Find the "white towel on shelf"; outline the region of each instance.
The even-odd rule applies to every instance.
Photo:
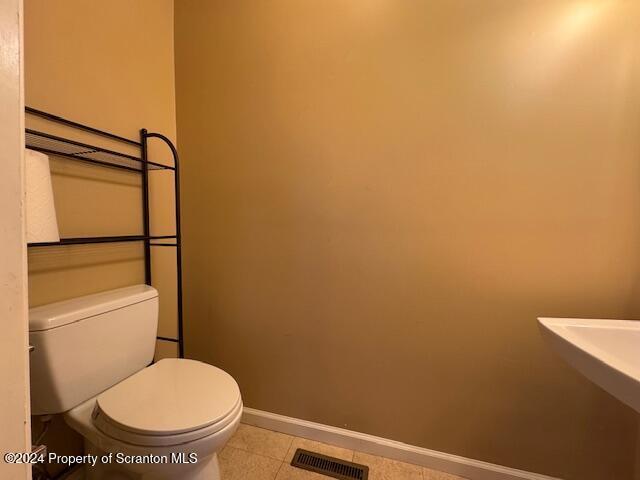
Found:
[[[26,202],[26,229],[28,243],[43,242],[56,242],[60,240],[56,215],[48,156],[42,153],[25,148]]]

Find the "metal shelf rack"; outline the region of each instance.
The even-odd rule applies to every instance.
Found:
[[[145,284],[152,285],[151,264],[152,247],[172,247],[176,249],[177,301],[178,338],[156,336],[160,340],[177,343],[180,358],[184,358],[181,243],[180,212],[179,157],[175,145],[164,135],[140,129],[140,141],[133,140],[33,108],[25,107],[26,114],[36,116],[51,122],[127,145],[139,149],[139,156],[113,150],[30,129],[25,129],[25,147],[50,155],[103,167],[125,170],[141,175],[142,197],[142,235],[61,238],[59,242],[50,242],[30,243],[28,247],[47,247],[52,246],[132,242],[144,242]],[[149,171],[168,170],[174,173],[175,203],[175,235],[154,236],[150,234]],[[148,160],[148,141],[153,138],[159,139],[169,147],[173,157],[173,166],[166,165]],[[173,240],[173,243],[153,242],[156,240]]]

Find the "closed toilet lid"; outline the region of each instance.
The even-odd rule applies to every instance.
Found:
[[[205,428],[225,421],[241,404],[240,390],[234,379],[221,369],[195,360],[179,359],[164,359],[126,379],[98,396],[94,413],[94,419],[100,418],[100,422],[109,424],[111,428],[116,428],[142,435],[169,436]]]

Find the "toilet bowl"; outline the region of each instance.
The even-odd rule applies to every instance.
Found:
[[[197,361],[180,359],[164,359],[126,379],[103,393],[66,412],[64,417],[67,424],[85,438],[85,453],[108,461],[85,467],[85,479],[90,480],[124,479],[157,480],[173,479],[200,480],[219,480],[217,455],[237,428],[242,414],[242,403],[239,390],[233,378],[220,369]]]
[[[93,480],[219,480],[218,453],[237,429],[243,408],[239,387],[232,377],[221,369],[195,360],[181,359],[164,359],[152,364],[157,324],[158,294],[151,286],[139,285],[30,309],[30,343],[35,346],[31,366],[32,410],[35,415],[62,413],[67,424],[85,439],[85,479]]]

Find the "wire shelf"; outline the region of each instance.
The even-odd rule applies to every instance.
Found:
[[[57,242],[43,242],[29,243],[28,247],[35,247],[58,246],[69,245],[98,244],[103,243],[114,243],[133,242],[149,240],[157,240],[176,239],[176,235],[151,236],[139,235],[126,235],[124,236],[111,236],[89,237],[62,238]],[[158,245],[165,246],[165,244],[151,244],[152,245]],[[177,246],[174,244],[166,244],[166,245]]]
[[[141,158],[131,155],[67,139],[46,133],[29,129],[25,129],[25,143],[27,148],[51,155],[55,155],[76,160],[94,164],[137,172],[142,172],[144,169],[144,163]],[[176,169],[173,167],[153,162],[147,160],[148,170],[159,170],[163,169],[172,170]]]

